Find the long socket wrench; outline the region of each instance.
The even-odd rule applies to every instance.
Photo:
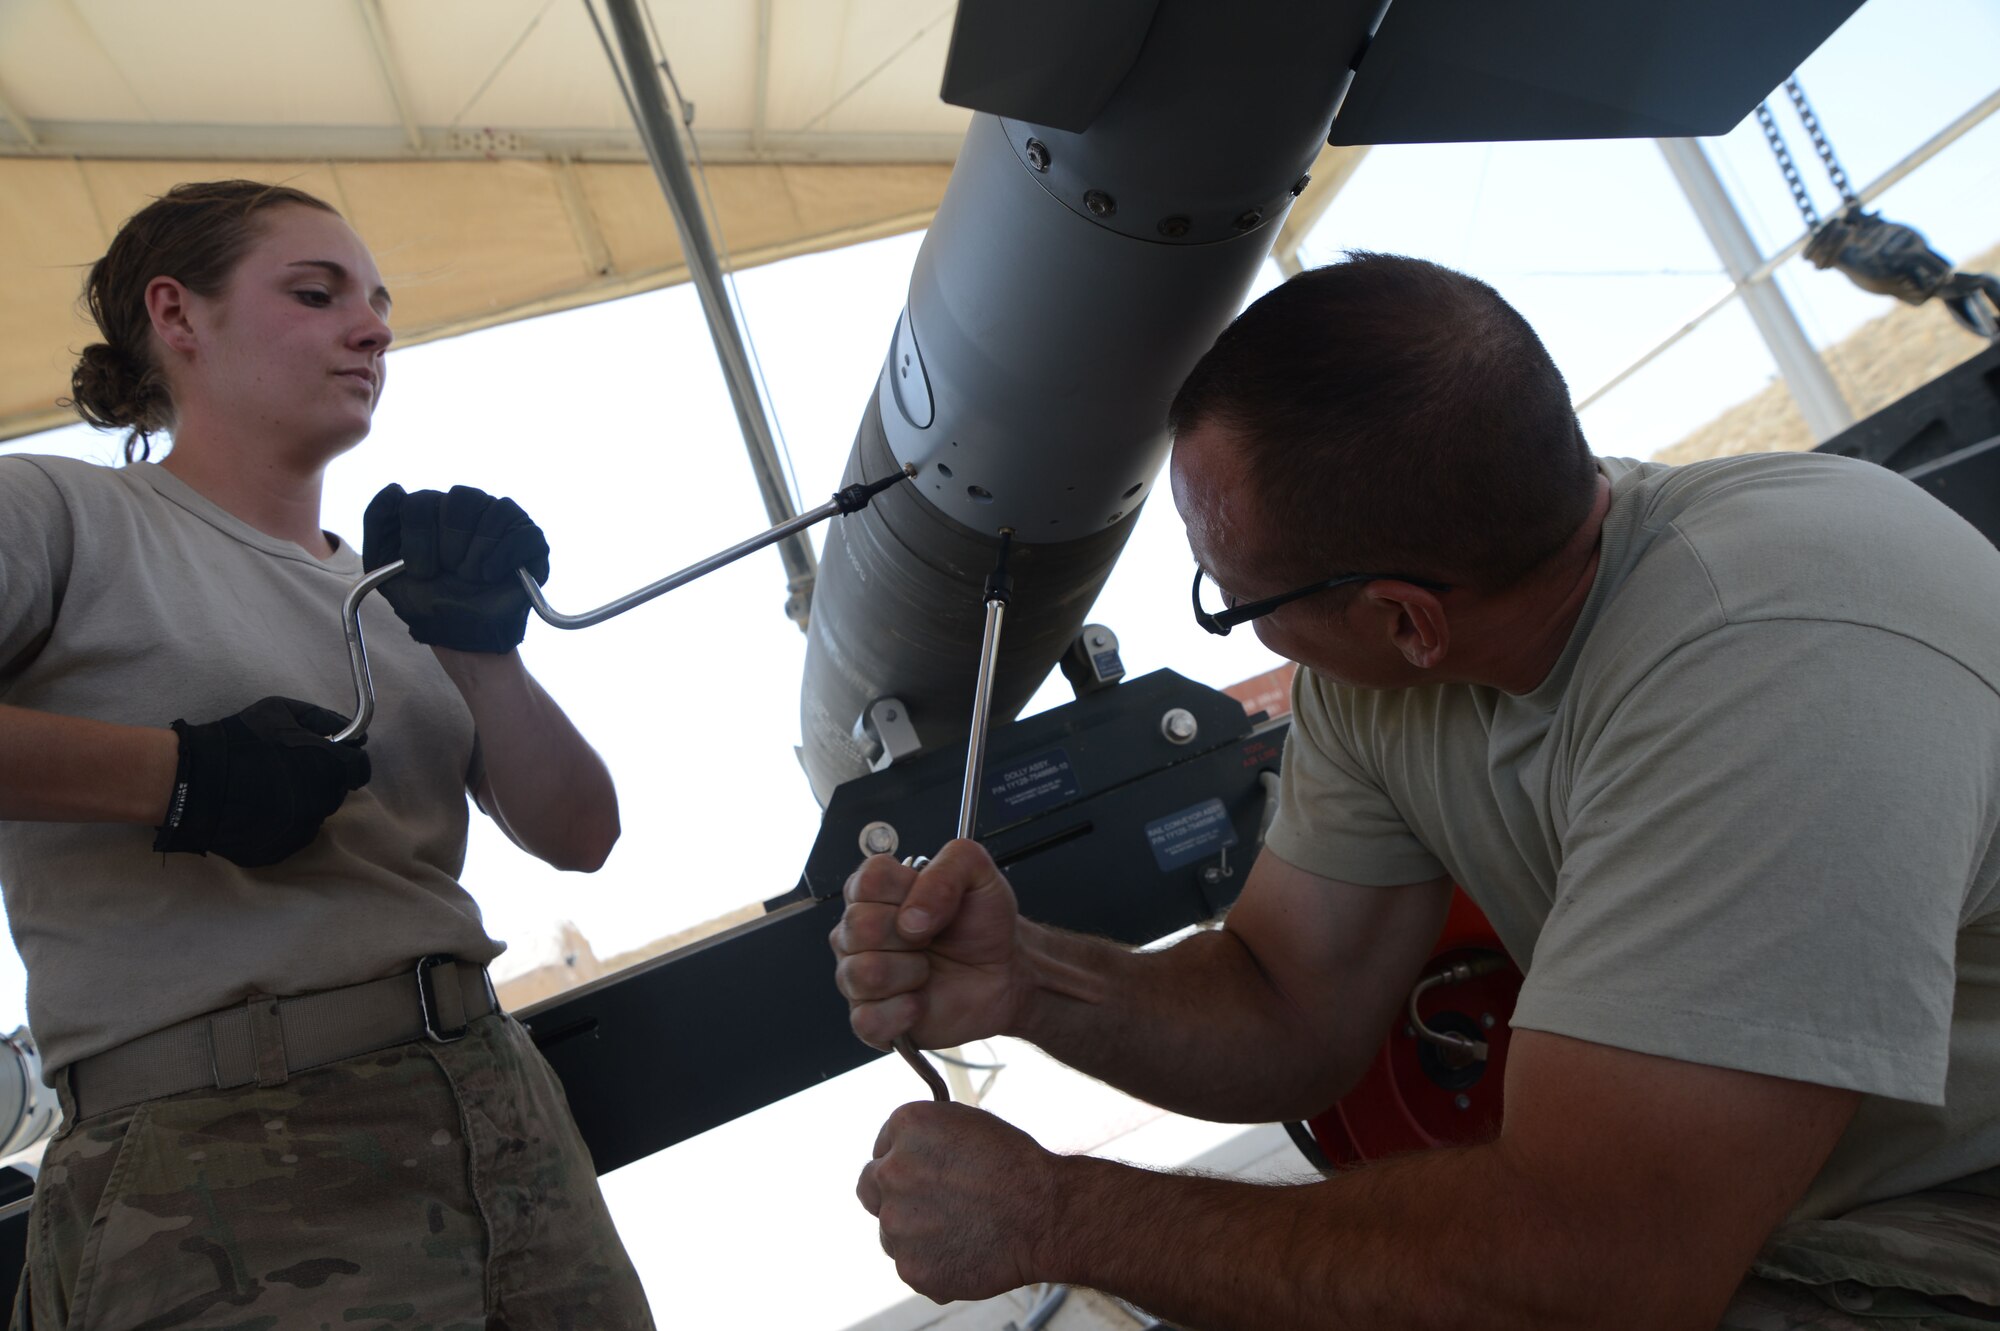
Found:
[[[864,510],[876,495],[915,475],[915,466],[906,464],[901,471],[873,482],[852,484],[836,492],[827,502],[718,553],[593,610],[577,614],[566,614],[552,608],[539,584],[525,568],[516,571],[536,615],[556,628],[570,630],[590,627],[610,619],[832,517]],[[334,742],[348,742],[364,735],[373,718],[376,701],[360,619],[360,606],[369,593],[404,570],[404,561],[396,560],[375,569],[354,584],[345,597],[342,609],[343,627],[356,694],[353,722],[332,737]]]
[[[985,619],[979,658],[956,837],[963,840],[974,840],[980,790],[982,786],[991,708],[991,694],[1006,606],[1011,596],[1011,580],[1006,571],[1013,529],[1002,527],[1000,549],[995,568],[984,584]],[[894,1039],[892,1047],[922,1078],[937,1103],[950,1102],[949,1089],[938,1070],[919,1050],[908,1033]],[[921,868],[928,863],[927,857],[913,856],[903,862],[910,867]]]

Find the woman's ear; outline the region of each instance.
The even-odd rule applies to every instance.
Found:
[[[184,354],[192,354],[198,340],[190,320],[191,292],[178,280],[168,276],[156,276],[148,282],[145,292],[146,307],[154,332],[169,349]]]

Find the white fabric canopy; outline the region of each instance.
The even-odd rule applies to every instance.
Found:
[[[123,218],[176,181],[237,175],[296,184],[340,207],[374,250],[395,295],[399,340],[406,344],[677,282],[687,276],[674,228],[583,0],[98,0],[11,0],[0,9],[0,439],[74,419],[58,407],[76,351],[94,335],[76,307],[83,274]],[[938,100],[953,5],[930,0],[650,0],[659,41],[689,102],[717,213],[711,224],[739,267],[924,226],[941,196],[968,113]]]
[[[236,176],[295,184],[338,206],[373,249],[395,296],[397,336],[403,346],[686,280],[677,235],[584,0],[4,0],[0,23],[0,440],[74,420],[56,401],[65,394],[76,352],[96,335],[77,304],[84,274],[123,218],[178,181]],[[955,6],[951,0],[642,0],[693,118],[714,207],[710,225],[734,268],[925,227],[942,195],[969,113],[938,98]],[[1327,149],[1277,248],[1286,259],[1366,149]]]

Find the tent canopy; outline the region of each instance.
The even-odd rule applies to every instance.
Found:
[[[76,303],[84,274],[122,218],[177,181],[232,175],[296,184],[339,206],[372,247],[396,296],[399,341],[408,344],[678,282],[688,275],[672,224],[584,0],[194,0],[159,6],[132,0],[15,0],[0,9],[0,367],[0,439],[74,420],[58,406],[77,350],[95,336]],[[716,232],[738,268],[924,226],[942,194],[968,115],[937,97],[954,7],[948,0],[650,0],[650,17],[679,86],[695,110],[693,137],[708,168]]]

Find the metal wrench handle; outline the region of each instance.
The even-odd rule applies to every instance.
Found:
[[[578,629],[601,623],[831,517],[861,511],[878,494],[915,474],[915,466],[906,463],[902,470],[873,482],[857,482],[836,492],[826,503],[697,563],[594,610],[576,615],[563,614],[549,605],[540,586],[526,569],[516,570],[533,608],[543,620],[560,629]],[[372,590],[404,570],[404,561],[398,559],[373,570],[352,586],[343,602],[342,619],[356,695],[354,721],[330,738],[338,744],[364,735],[375,711],[375,698],[359,615],[361,603]]]
[[[931,1093],[933,1100],[938,1103],[951,1103],[951,1096],[947,1084],[937,1069],[918,1049],[909,1035],[905,1034],[895,1038],[892,1047],[924,1081]]]
[[[950,1091],[941,1073],[919,1050],[910,1034],[906,1033],[893,1038],[892,1048],[923,1079],[936,1103],[949,1103],[951,1099]],[[929,863],[929,857],[919,855],[905,858],[903,862],[907,867],[921,869]]]
[[[985,621],[975,689],[972,717],[956,835],[960,839],[974,839],[987,745],[993,681],[1006,606],[1005,600],[989,599],[985,605]]]
[[[1001,548],[995,570],[985,583],[985,619],[980,650],[956,839],[975,839],[976,822],[989,730],[992,687],[1007,603],[1012,589],[1005,572],[1013,531],[1003,527]],[[950,1102],[949,1090],[934,1065],[924,1058],[908,1034],[896,1038],[892,1047],[924,1080],[937,1103]],[[917,855],[903,862],[920,870],[929,860]]]
[[[365,733],[375,711],[375,698],[359,614],[361,603],[372,590],[402,571],[405,562],[398,560],[384,565],[369,573],[352,586],[344,599],[342,610],[343,628],[357,695],[354,718],[349,725],[331,737],[334,743],[343,743]]]
[[[574,614],[559,612],[550,605],[541,587],[526,569],[516,571],[534,610],[541,619],[559,629],[571,630],[592,627],[723,567],[843,511],[834,499],[708,558],[590,611]]]
[[[578,629],[594,626],[834,516],[856,512],[867,506],[874,496],[915,474],[914,464],[906,464],[901,470],[874,482],[856,483],[836,492],[825,504],[776,525],[768,530],[591,611],[571,615],[553,609],[540,586],[525,569],[517,571],[534,611],[546,622],[559,629]]]

